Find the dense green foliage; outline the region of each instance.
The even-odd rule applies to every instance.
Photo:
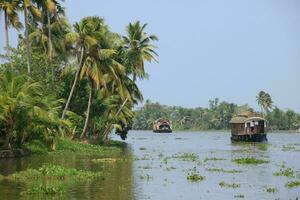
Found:
[[[114,128],[123,140],[131,126],[134,114],[132,110],[135,104],[144,99],[136,83],[137,77],[143,79],[146,75],[144,67],[144,62],[156,61],[155,57],[157,56],[153,42],[157,40],[156,36],[147,34],[145,30],[147,25],[139,22],[130,23],[126,28],[126,34],[122,35],[112,32],[103,19],[97,16],[88,16],[71,26],[64,15],[64,9],[59,1],[55,0],[44,1],[40,0],[2,0],[0,4],[0,10],[4,15],[6,47],[6,53],[1,55],[0,78],[0,147],[6,149],[21,147],[25,144],[43,152],[43,144],[55,149],[60,137],[78,138],[91,141],[95,143],[108,142],[110,134]],[[11,48],[9,44],[9,28],[14,28],[19,31],[24,30],[24,35],[20,34],[16,48]],[[24,23],[20,20],[19,15],[22,11],[24,15]]]
[[[158,118],[165,117],[171,120],[173,125],[173,129],[178,130],[222,130],[231,128],[229,122],[232,117],[244,111],[252,111],[254,110],[247,105],[242,105],[240,106],[236,104],[223,101],[224,102],[219,102],[218,98],[209,101],[209,108],[187,108],[172,106],[161,105],[158,103],[153,103],[147,100],[144,106],[140,108],[135,111],[135,119],[134,117],[132,128],[138,130],[151,130],[153,122]],[[300,115],[292,110],[283,111],[276,107],[275,108],[266,112],[266,118],[271,126],[272,129],[287,130],[295,129],[297,125],[300,121]]]

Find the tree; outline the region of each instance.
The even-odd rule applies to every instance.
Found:
[[[8,30],[10,26],[11,26],[19,30],[22,28],[22,25],[20,21],[19,22],[19,17],[17,12],[18,6],[18,2],[15,0],[2,0],[0,3],[0,11],[1,9],[4,13],[5,34],[6,45],[7,51],[9,48],[9,34]]]
[[[269,111],[273,106],[273,102],[271,97],[270,94],[267,93],[263,91],[260,91],[257,97],[256,98],[258,104],[261,108],[261,113],[264,117],[264,113],[270,112]]]
[[[128,71],[126,72],[133,75],[133,81],[136,81],[136,77],[143,79],[146,75],[144,67],[144,61],[156,61],[155,56],[159,56],[158,55],[154,50],[155,46],[150,42],[155,41],[159,40],[158,39],[155,35],[148,35],[145,31],[147,24],[145,24],[141,25],[139,21],[138,21],[134,23],[129,23],[129,24],[126,29],[127,35],[123,37],[124,41],[125,57],[126,66],[128,66]]]
[[[28,24],[29,13],[34,17],[41,18],[41,14],[42,15],[39,9],[35,6],[35,2],[31,0],[21,0],[20,3],[24,13],[24,17],[25,31],[24,36],[25,34],[25,45],[26,49],[27,65],[27,73],[30,74],[31,72],[31,63],[30,50],[29,31],[29,22]]]
[[[61,117],[63,120],[65,116],[70,104],[77,83],[81,72],[81,70],[89,53],[89,52],[93,47],[97,45],[97,38],[101,33],[101,29],[103,25],[103,19],[96,17],[87,17],[82,19],[79,23],[75,23],[74,28],[74,32],[67,34],[66,38],[66,42],[69,44],[77,58],[78,63],[75,76],[74,79],[68,98],[63,111]]]

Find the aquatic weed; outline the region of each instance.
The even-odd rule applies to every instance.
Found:
[[[220,187],[232,188],[236,189],[234,188],[239,188],[240,186],[240,184],[232,183],[233,184],[226,183],[223,181],[222,180],[219,184]]]
[[[244,171],[241,170],[237,170],[231,169],[233,170],[228,170],[220,168],[206,168],[207,171],[214,172],[229,173],[240,173]]]
[[[260,159],[257,159],[253,157],[248,157],[244,158],[241,158],[235,159],[232,161],[238,164],[254,165],[261,164],[269,163],[269,161]]]
[[[294,171],[290,168],[285,168],[285,166],[282,167],[284,168],[282,168],[277,172],[273,173],[274,176],[283,176],[290,177],[290,178],[294,177]]]
[[[269,193],[273,193],[277,192],[277,189],[273,187],[267,187],[266,186],[265,191]]]
[[[194,182],[196,182],[201,181],[205,179],[205,177],[200,175],[195,166],[191,171],[190,169],[190,173],[189,171],[187,175],[187,180]]]
[[[145,180],[149,181],[149,180],[153,179],[153,176],[151,176],[148,174],[144,175],[141,175],[140,178],[141,180]]]
[[[171,157],[173,158],[177,158],[184,161],[196,161],[198,159],[198,155],[197,155],[194,153],[181,153],[179,154],[175,154]]]
[[[300,181],[292,181],[287,183],[284,185],[288,188],[291,188],[300,186]]]
[[[214,157],[208,158],[208,157],[204,159],[204,162],[211,161],[218,161],[225,160],[227,159]]]

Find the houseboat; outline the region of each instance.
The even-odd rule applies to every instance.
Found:
[[[236,141],[255,142],[260,142],[267,141],[268,122],[258,114],[256,113],[247,111],[247,112],[240,113],[238,116],[232,118],[230,122],[231,126],[231,141],[236,142]]]
[[[169,120],[165,118],[159,118],[161,119],[157,119],[153,124],[153,132],[158,133],[171,133],[172,131],[172,122]]]

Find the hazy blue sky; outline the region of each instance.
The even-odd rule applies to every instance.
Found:
[[[284,109],[291,108],[300,111],[300,0],[184,0],[169,0],[159,1],[131,0],[124,1],[120,0],[66,0],[65,4],[67,16],[71,22],[79,21],[82,17],[90,15],[97,15],[105,18],[113,31],[124,33],[126,25],[130,22],[137,20],[148,24],[148,32],[157,35],[160,39],[158,43],[159,64],[147,64],[147,70],[150,75],[150,79],[139,83],[145,98],[165,104],[189,107],[208,106],[208,100],[218,97],[222,100],[243,104],[247,103],[256,108],[256,95],[261,89],[270,93],[276,105]],[[3,17],[1,17],[1,49],[4,43],[3,24]]]

